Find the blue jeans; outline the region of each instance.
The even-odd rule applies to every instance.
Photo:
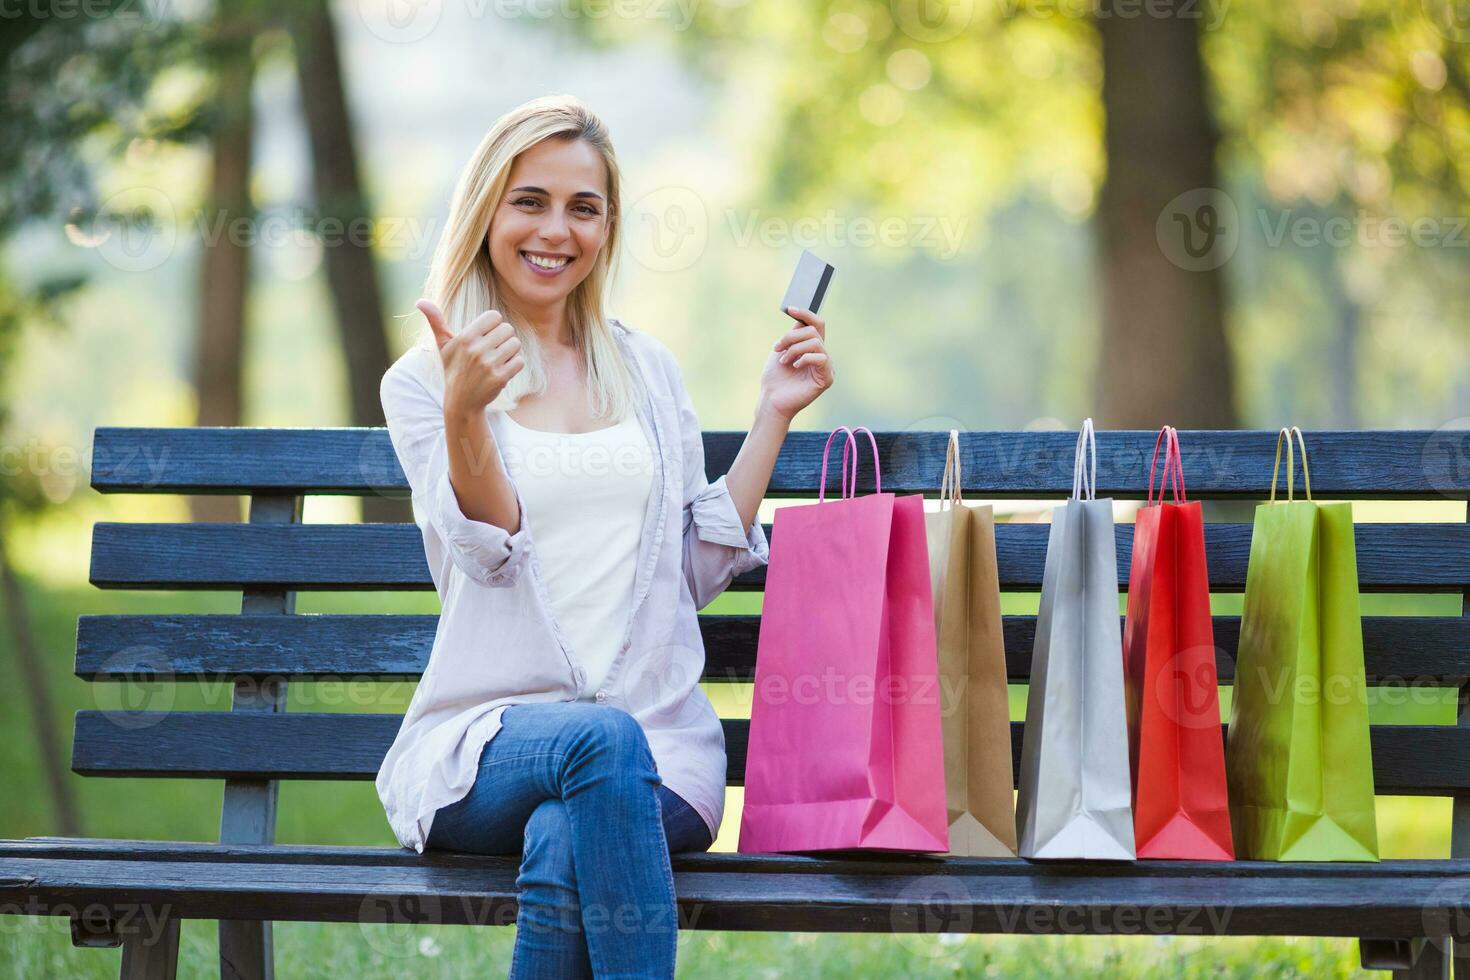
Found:
[[[640,724],[624,709],[587,702],[516,704],[503,711],[501,730],[484,746],[475,783],[466,797],[437,811],[425,847],[488,854],[520,854],[517,930],[509,977],[513,978],[632,977],[674,977],[677,925],[670,852],[708,849],[712,842],[705,820],[685,801],[663,785]]]

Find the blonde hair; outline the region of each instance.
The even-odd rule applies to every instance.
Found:
[[[589,273],[568,297],[567,316],[573,343],[585,359],[589,407],[594,417],[622,421],[633,408],[638,387],[604,311],[604,297],[612,277],[620,230],[620,173],[608,132],[599,118],[574,95],[554,95],[533,99],[505,113],[488,131],[459,177],[422,293],[444,312],[449,331],[456,334],[484,310],[497,309],[508,317],[520,341],[524,367],[488,407],[508,412],[526,395],[545,392],[547,375],[536,330],[517,324],[495,279],[486,239],[495,212],[507,186],[514,161],[524,151],[546,139],[583,140],[599,153],[606,167],[608,236]],[[443,364],[432,332],[425,323],[413,346],[429,352],[436,384],[443,390]]]

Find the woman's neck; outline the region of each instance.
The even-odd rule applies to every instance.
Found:
[[[568,349],[574,346],[572,331],[566,314],[567,306],[565,298],[553,307],[528,308],[516,307],[509,310],[511,322],[534,331],[543,349]]]

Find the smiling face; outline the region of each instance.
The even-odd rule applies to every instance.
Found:
[[[512,166],[505,191],[496,207],[487,239],[492,263],[500,283],[517,309],[527,312],[559,309],[572,291],[592,270],[609,231],[606,169],[600,154],[585,141],[548,138],[520,153]]]

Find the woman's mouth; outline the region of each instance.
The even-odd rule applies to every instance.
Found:
[[[536,275],[547,278],[552,278],[562,273],[572,262],[571,257],[563,255],[548,255],[521,251],[520,254],[527,267]]]

